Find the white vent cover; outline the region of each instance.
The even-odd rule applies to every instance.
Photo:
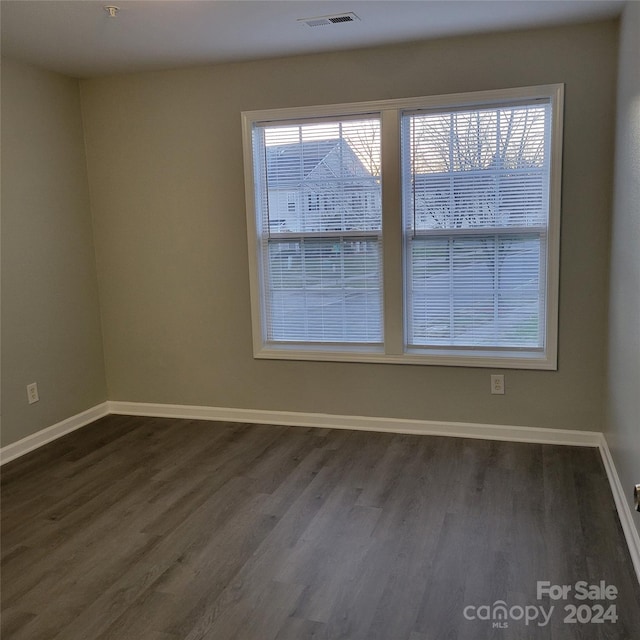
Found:
[[[300,19],[297,21],[303,23],[310,27],[329,26],[327,25],[338,24],[360,21],[359,17],[354,12],[348,12],[348,13]]]

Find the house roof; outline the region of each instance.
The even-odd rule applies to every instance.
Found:
[[[298,188],[303,182],[313,179],[329,179],[337,177],[351,177],[358,178],[370,175],[347,141],[339,138],[270,146],[266,147],[266,154],[268,187],[284,189],[291,188]]]

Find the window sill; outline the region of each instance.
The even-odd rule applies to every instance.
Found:
[[[557,370],[556,358],[542,352],[498,351],[448,351],[443,349],[433,350],[414,350],[401,354],[387,354],[381,347],[343,348],[333,346],[267,345],[255,351],[254,358],[261,359],[307,361],[394,364],[432,366],[440,366],[542,370]]]

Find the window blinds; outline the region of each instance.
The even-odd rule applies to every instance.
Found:
[[[329,121],[315,120],[254,125],[253,144],[259,241],[261,258],[262,296],[264,330],[267,342],[302,343],[377,344],[382,342],[382,231],[380,168],[380,122],[378,117],[360,117]]]
[[[439,346],[469,348],[543,349],[545,340],[545,307],[551,107],[548,101],[537,101],[532,104],[435,112],[413,112],[403,114],[403,183],[405,243],[405,299],[407,343],[409,347]]]

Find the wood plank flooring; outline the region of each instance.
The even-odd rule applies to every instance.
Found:
[[[640,594],[598,451],[594,449],[436,437],[194,421],[109,416],[2,467],[2,640],[333,640],[631,639],[640,638]],[[616,604],[617,621],[564,623],[566,604],[585,604],[572,596],[566,601],[537,600],[536,582],[545,580],[558,585],[605,582],[618,588],[616,601],[587,601],[582,616],[592,615],[594,605]],[[497,628],[480,607],[503,600],[513,613],[506,628]],[[527,606],[548,609],[556,605],[547,625],[513,619]]]

